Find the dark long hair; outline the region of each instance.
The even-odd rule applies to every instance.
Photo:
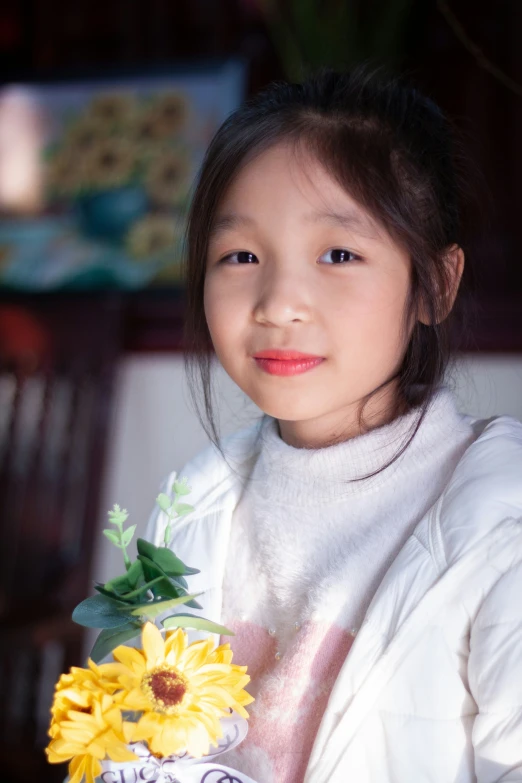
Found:
[[[203,296],[209,234],[221,199],[242,167],[276,143],[289,142],[313,155],[331,176],[409,253],[412,266],[411,287],[406,307],[405,323],[416,321],[397,376],[397,404],[394,417],[418,408],[412,434],[382,470],[396,460],[412,441],[445,374],[451,354],[451,340],[455,324],[469,330],[469,322],[457,302],[448,316],[445,308],[451,277],[446,259],[448,247],[457,243],[467,255],[467,229],[476,206],[473,196],[477,191],[477,171],[470,163],[458,134],[436,104],[401,77],[389,75],[381,70],[362,65],[347,73],[323,67],[299,84],[276,82],[243,104],[220,126],[209,147],[196,182],[187,225],[184,275],[186,280],[185,369],[192,401],[204,430],[225,459],[214,417],[211,369],[213,348],[204,312]],[[391,378],[365,398],[359,412],[359,425],[366,404]],[[422,303],[429,325],[414,319]],[[464,278],[471,282],[470,267],[466,262]],[[198,394],[203,391],[202,405]]]

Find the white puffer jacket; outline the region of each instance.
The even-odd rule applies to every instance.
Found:
[[[304,783],[522,783],[522,423],[503,416],[473,424],[481,433],[464,454],[441,497],[420,522],[392,564],[377,591],[332,692],[313,749]],[[179,521],[171,543],[177,555],[202,571],[189,579],[194,592],[205,591],[202,614],[219,622],[222,602],[222,584],[232,514],[241,492],[241,478],[229,469],[212,444],[164,482],[163,490],[170,489],[176,476],[186,476],[193,492],[186,498],[197,510]],[[223,440],[228,457],[241,477],[249,475],[258,423]],[[146,537],[160,545],[166,520],[159,510],[151,516]]]

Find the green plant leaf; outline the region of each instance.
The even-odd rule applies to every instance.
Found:
[[[149,582],[143,584],[134,590],[121,594],[112,592],[105,589],[103,585],[95,585],[95,589],[104,595],[111,598],[115,598],[123,604],[130,606],[135,606],[140,595],[148,590],[152,590],[155,584],[161,583],[166,577],[159,576]],[[181,594],[177,591],[174,595],[168,597],[177,597]]]
[[[207,631],[221,635],[227,635],[234,636],[235,633],[223,626],[201,617],[186,613],[188,614],[176,614],[170,617],[166,618],[162,625],[166,628],[179,627]]]
[[[98,583],[93,586],[98,592],[107,597],[117,601],[123,604],[127,603],[126,599],[118,594],[106,589],[104,585],[100,583]]]
[[[95,664],[99,663],[118,646],[140,635],[141,627],[140,623],[132,622],[120,627],[116,629],[105,629],[99,634],[93,647],[90,656]]]
[[[128,517],[128,511],[125,509],[121,509],[118,504],[114,504],[113,509],[108,512],[109,522],[116,525],[116,526],[121,527]]]
[[[170,576],[169,579],[172,582],[176,585],[179,585],[179,587],[185,590],[189,589],[188,588],[188,584],[186,580],[183,576]]]
[[[127,600],[132,600],[136,598],[140,595],[147,590],[151,590],[155,584],[160,584],[163,580],[165,578],[160,576],[145,583],[133,591],[124,595]]]
[[[133,589],[137,587],[140,581],[143,577],[143,569],[141,563],[136,559],[131,565],[130,569],[126,572],[125,576]]]
[[[169,576],[178,576],[199,573],[199,570],[188,567],[167,547],[157,547],[153,544],[141,538],[137,538],[137,547],[139,554],[148,558],[161,568],[163,572]]]
[[[145,574],[147,579],[151,578],[151,589],[155,597],[176,598],[186,594],[185,584],[187,584],[183,577],[174,577],[170,576],[163,571],[160,566],[153,562],[148,558],[142,555],[138,555],[140,562],[142,562]],[[202,608],[195,600],[187,605],[193,608]],[[159,582],[156,575],[161,574],[163,578]],[[180,580],[183,580],[184,585],[180,584]]]
[[[180,481],[175,481],[173,485],[173,489],[177,495],[182,496],[189,494],[193,490],[187,483],[187,477],[183,477]]]
[[[111,543],[112,543],[119,547],[120,545],[120,540],[119,535],[114,531],[109,529],[105,529],[104,528],[103,533]]]
[[[142,565],[139,560],[135,560],[132,564],[130,568],[126,573],[112,579],[105,583],[105,588],[109,590],[113,590],[117,593],[121,594],[137,588],[140,581],[144,577]]]
[[[130,543],[136,529],[136,525],[134,525],[124,530],[122,536],[122,542],[125,547],[127,547]]]
[[[163,612],[175,606],[184,604],[200,595],[200,593],[194,595],[190,595],[183,596],[173,599],[145,603],[132,608],[132,609],[129,613],[134,616],[139,616],[143,615],[152,618],[156,617]],[[126,606],[124,610],[128,610]]]
[[[143,555],[138,554],[138,559],[142,565],[145,578],[148,581],[152,580],[159,576],[166,576],[162,568],[155,563],[149,558]]]
[[[183,516],[193,511],[194,507],[189,504],[183,503],[174,503],[174,510],[179,516]]]
[[[114,628],[125,624],[127,620],[121,611],[128,611],[130,607],[123,604],[119,601],[101,594],[90,597],[78,604],[74,610],[72,616],[73,621],[83,626],[103,629]]]
[[[171,500],[169,496],[164,493],[160,493],[156,499],[156,501],[160,508],[166,513],[169,509],[171,504]]]

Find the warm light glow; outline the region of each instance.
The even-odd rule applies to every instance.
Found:
[[[5,89],[0,95],[0,210],[17,213],[31,213],[39,211],[43,204],[43,176],[41,160],[41,146],[42,142],[41,121],[37,105],[29,91],[14,87]]]

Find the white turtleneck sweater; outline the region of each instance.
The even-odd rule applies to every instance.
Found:
[[[262,423],[260,453],[232,518],[231,540],[224,585],[223,622],[237,634],[223,639],[232,643],[235,662],[248,666],[252,680],[248,688],[256,699],[250,710],[249,736],[238,748],[225,756],[222,761],[263,783],[300,783],[328,696],[370,602],[385,573],[409,535],[442,492],[463,452],[475,438],[470,417],[459,415],[452,392],[446,387],[440,387],[412,443],[395,463],[373,477],[356,482],[349,481],[383,467],[403,445],[420,415],[418,409],[367,433],[338,444],[318,449],[297,448],[286,444],[280,436],[277,419],[267,416]]]

